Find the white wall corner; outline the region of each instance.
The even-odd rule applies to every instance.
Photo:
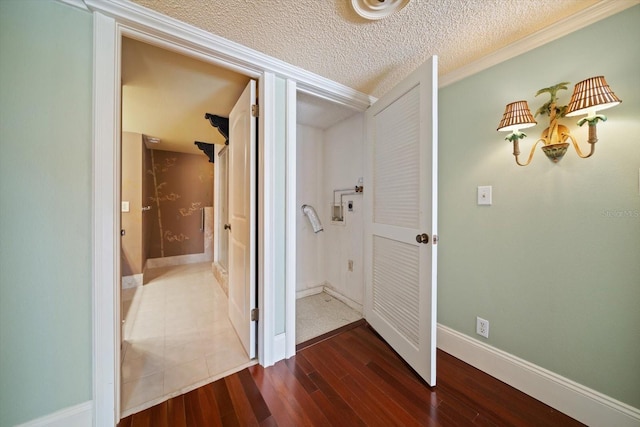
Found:
[[[640,410],[554,373],[501,350],[467,336],[438,323],[437,342],[438,348],[527,394],[587,425],[596,426],[638,427],[640,423]]]
[[[57,411],[56,412],[16,426],[17,427],[85,427],[93,425],[93,401],[88,401],[83,403]]]

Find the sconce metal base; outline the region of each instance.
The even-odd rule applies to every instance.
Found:
[[[555,163],[556,163],[565,155],[570,144],[568,143],[561,143],[557,144],[547,145],[541,147],[544,152],[549,159]]]

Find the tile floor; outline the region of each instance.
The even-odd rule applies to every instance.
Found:
[[[296,300],[296,344],[303,342],[339,328],[362,318],[362,314],[351,308],[341,301],[324,292],[302,298]]]
[[[212,274],[211,263],[205,263],[158,268],[151,272],[153,279],[143,286],[122,291],[123,315],[122,380],[121,407],[123,417],[135,413],[168,399],[235,372],[255,363],[248,358],[228,318],[227,298]]]
[[[123,326],[121,411],[123,417],[136,413],[171,398],[218,379],[256,363],[248,358],[228,318],[227,298],[211,272],[211,263],[195,264],[157,268],[148,272],[151,278],[145,286],[123,290],[122,297],[124,322]],[[362,315],[337,299],[323,292],[297,300],[296,343],[300,343],[362,318]]]

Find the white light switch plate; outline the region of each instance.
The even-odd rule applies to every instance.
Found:
[[[130,208],[129,201],[122,201],[121,204],[121,212],[129,212],[130,210]]]
[[[478,186],[477,189],[477,204],[480,205],[492,205],[492,186]]]

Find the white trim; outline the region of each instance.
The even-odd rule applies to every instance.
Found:
[[[288,358],[294,356],[296,352],[296,305],[297,249],[297,142],[297,118],[296,114],[297,98],[297,86],[295,81],[287,78],[286,85],[286,99],[285,103],[286,127],[285,131],[286,149],[286,169],[285,176],[286,188],[285,201],[286,205],[285,234],[286,241],[285,246],[285,330],[286,337],[284,357]]]
[[[84,427],[92,425],[93,411],[93,401],[88,401],[83,403],[66,408],[28,422],[15,426],[18,427]]]
[[[259,237],[258,262],[262,268],[258,275],[259,326],[258,339],[259,344],[258,357],[260,364],[265,367],[273,365],[277,360],[274,353],[275,319],[275,273],[274,264],[275,244],[273,232],[273,224],[274,206],[273,202],[274,186],[274,165],[275,157],[274,153],[275,133],[275,75],[266,71],[259,83],[259,135],[262,142],[258,148],[258,169],[260,186],[258,192],[258,223]]]
[[[471,63],[450,72],[440,77],[439,87],[442,88],[456,82],[543,45],[558,39],[587,26],[620,12],[635,5],[640,4],[640,0],[604,0],[553,24],[477,60]]]
[[[631,427],[640,425],[640,410],[524,360],[484,343],[469,337],[439,323],[437,339],[438,348],[556,409],[590,426],[604,426]]]
[[[273,352],[275,360],[282,360],[286,358],[286,348],[287,338],[286,333],[275,335],[274,340]]]
[[[143,285],[143,274],[136,274],[128,276],[123,276],[122,278],[121,285],[122,289],[128,289],[138,287]]]
[[[118,21],[141,31],[140,36],[145,34],[164,39],[169,43],[180,45],[191,51],[191,55],[206,60],[254,77],[266,72],[296,80],[299,90],[360,111],[364,110],[375,101],[375,98],[338,83],[262,53],[172,18],[125,0],[83,0],[90,10],[114,17]]]
[[[92,303],[93,325],[93,375],[94,426],[113,427],[119,420],[120,341],[119,262],[120,254],[116,231],[120,229],[118,171],[119,165],[119,130],[120,75],[119,37],[114,19],[94,13],[93,104],[93,154],[92,159],[93,181],[93,232],[93,274],[92,283],[93,299]]]

